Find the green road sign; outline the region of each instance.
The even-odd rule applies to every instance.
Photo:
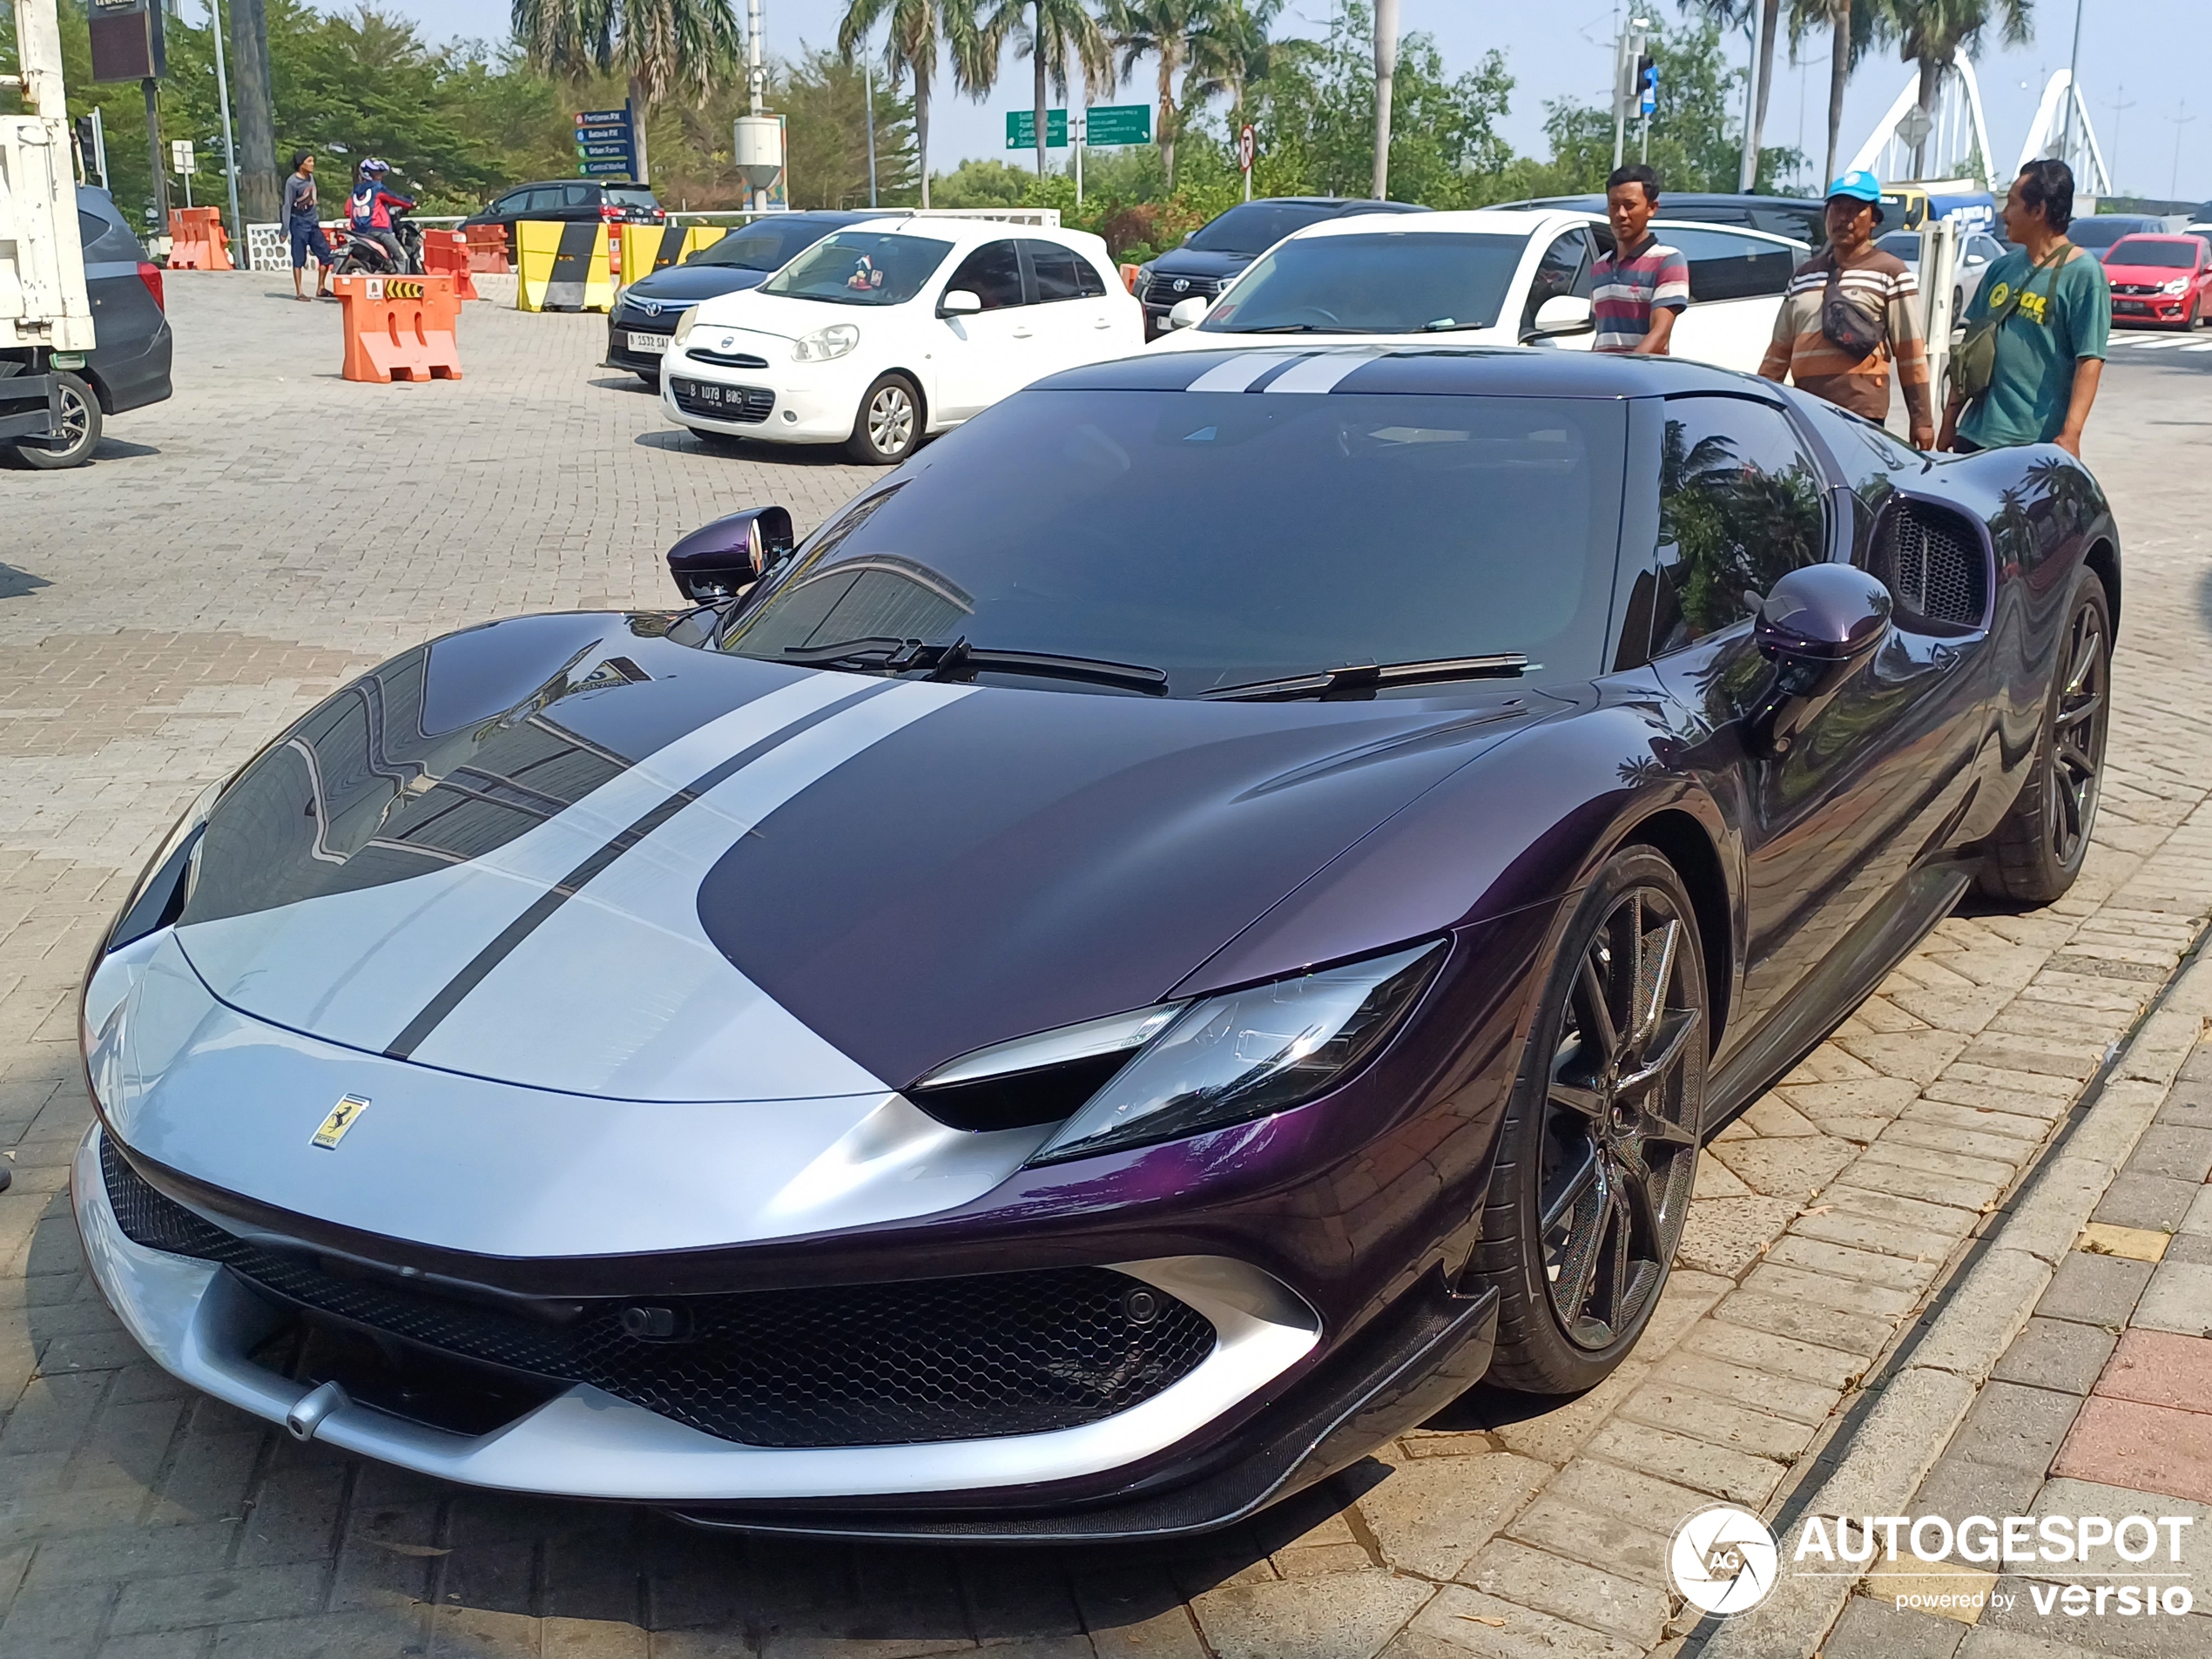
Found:
[[[1010,150],[1034,149],[1035,145],[1034,110],[1008,111],[1006,147]],[[1047,111],[1047,145],[1049,148],[1065,148],[1069,143],[1068,114],[1066,109],[1051,109]]]
[[[1151,119],[1152,111],[1149,104],[1116,106],[1094,106],[1088,111],[1086,120],[1087,145],[1093,146],[1142,145],[1152,142]]]

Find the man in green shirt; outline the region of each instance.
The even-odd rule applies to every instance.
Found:
[[[2111,305],[2106,275],[2099,259],[2070,244],[2065,234],[2072,218],[2074,179],[2066,162],[2047,158],[2027,164],[2011,186],[2003,211],[2006,236],[2016,246],[1990,267],[1967,308],[1965,321],[1969,330],[2020,295],[2011,314],[1996,330],[1994,373],[1986,393],[1967,407],[1953,390],[1937,447],[1962,453],[1993,447],[2054,442],[2079,457],[2080,436],[2098,388],[2109,333]]]

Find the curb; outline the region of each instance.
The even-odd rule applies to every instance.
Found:
[[[1939,1293],[1934,1317],[1911,1333],[1867,1382],[1866,1390],[1829,1443],[1845,1448],[1817,1487],[1806,1479],[1785,1500],[1770,1524],[1784,1548],[1796,1520],[1805,1514],[1900,1514],[1942,1453],[2005,1351],[2025,1327],[2040,1296],[2160,1107],[2212,1011],[2212,923],[2199,930],[2168,982],[2090,1082],[2067,1122],[2027,1173],[2000,1221],[1968,1253],[1950,1288]],[[1728,1620],[1703,1619],[1685,1646],[1702,1659],[1813,1659],[1858,1580],[1802,1574],[1784,1576],[1757,1612]]]

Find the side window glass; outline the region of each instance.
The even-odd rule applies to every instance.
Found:
[[[1074,256],[1078,281],[1078,298],[1103,297],[1110,292],[1105,280],[1087,257],[1079,254]]]
[[[595,209],[600,205],[601,192],[597,186],[590,185],[570,185],[563,187],[565,194],[565,206],[571,208]]]
[[[1589,293],[1589,247],[1588,235],[1579,229],[1557,236],[1541,257],[1531,281],[1521,326],[1524,335],[1534,329],[1536,313],[1546,300],[1562,295]]]
[[[1730,396],[1699,396],[1669,401],[1661,453],[1659,583],[1652,633],[1655,657],[1748,619],[1756,600],[1789,571],[1821,560],[1824,556],[1825,520],[1821,475],[1784,415],[1769,405]]]
[[[78,213],[80,240],[82,248],[89,249],[110,231],[108,222],[95,214],[79,210]]]
[[[522,211],[534,214],[555,211],[560,206],[563,194],[561,187],[536,187],[527,192],[528,199]]]
[[[1081,287],[1075,253],[1063,246],[1031,239],[1022,245],[1028,254],[1036,285],[1036,300],[1042,303],[1080,298]]]
[[[1023,300],[1020,263],[1013,239],[993,242],[974,250],[964,260],[947,285],[948,291],[960,288],[977,294],[983,311],[1022,306]]]
[[[1661,239],[1681,250],[1688,265],[1692,303],[1783,294],[1797,262],[1793,249],[1716,228],[1701,227],[1662,230]]]
[[[1871,519],[1903,480],[1925,469],[1925,459],[1876,424],[1848,413],[1820,399],[1807,397],[1799,400],[1797,408],[1816,428],[1833,455],[1849,485]]]
[[[521,212],[529,198],[529,192],[512,192],[496,200],[484,211],[488,217],[505,216]]]

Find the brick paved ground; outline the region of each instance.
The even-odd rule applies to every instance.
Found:
[[[746,502],[781,500],[810,525],[864,476],[831,460],[712,456],[672,429],[628,378],[596,368],[600,321],[469,308],[462,383],[372,388],[337,381],[336,307],[297,306],[265,276],[172,278],[181,395],[118,421],[91,473],[0,475],[10,527],[0,564],[0,1136],[17,1180],[0,1208],[0,1655],[770,1654],[898,1659],[990,1644],[1035,1656],[1643,1655],[1678,1631],[1658,1552],[1669,1527],[1717,1494],[1763,1507],[1817,1458],[1861,1379],[1912,1322],[2212,911],[2212,744],[2201,667],[2211,625],[2202,486],[2190,469],[2212,356],[2133,350],[2114,367],[2090,455],[2118,499],[2129,561],[2111,771],[2097,848],[2074,894],[2040,914],[1971,913],[1948,921],[1848,1025],[1714,1145],[1673,1291],[1632,1365],[1581,1400],[1542,1403],[1479,1391],[1361,1470],[1231,1534],[1170,1550],[999,1554],[750,1544],[698,1535],[641,1513],[473,1494],[309,1448],[172,1384],[136,1355],[84,1281],[59,1189],[87,1112],[76,1076],[73,987],[93,939],[149,843],[192,795],[345,674],[428,633],[523,609],[664,601],[660,550],[698,521]],[[2170,1078],[2188,1042],[2130,1051]]]

